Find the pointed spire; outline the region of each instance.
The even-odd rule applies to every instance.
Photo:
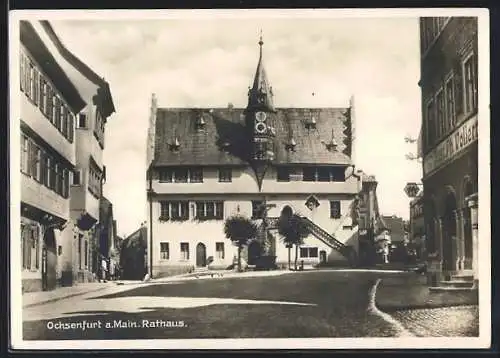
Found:
[[[258,45],[259,43],[259,59],[256,71],[253,82],[253,86],[249,90],[249,98],[248,107],[255,107],[256,109],[260,109],[274,111],[273,98],[273,92],[269,82],[267,76],[263,63],[263,43],[262,31],[261,29]]]

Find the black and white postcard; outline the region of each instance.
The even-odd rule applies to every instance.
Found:
[[[490,345],[491,327],[489,132],[489,15],[486,9],[430,9],[386,10],[211,10],[15,11],[10,14],[11,272],[11,324],[13,349],[271,349],[486,348]]]

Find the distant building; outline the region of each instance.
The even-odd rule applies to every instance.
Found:
[[[382,220],[384,227],[388,232],[392,244],[405,244],[407,239],[407,233],[405,229],[405,222],[403,218],[394,215],[390,216],[386,216],[382,215]]]
[[[359,229],[359,263],[363,266],[371,266],[377,262],[377,251],[379,251],[379,243],[380,239],[386,239],[379,236],[383,233],[384,227],[381,219],[376,188],[378,183],[375,177],[367,175],[361,172],[362,188],[358,195],[358,199],[356,203]]]
[[[147,268],[146,254],[147,240],[147,227],[144,225],[133,233],[125,238],[121,243],[120,256],[120,278],[126,280],[142,280],[146,274]]]
[[[424,214],[428,260],[429,281],[430,285],[438,285],[455,275],[477,275],[477,238],[477,234],[478,148],[478,77],[477,73],[478,39],[477,17],[424,17],[420,19],[421,71],[420,85],[422,98],[422,120],[424,207]]]
[[[420,260],[425,258],[425,245],[426,237],[425,232],[423,196],[422,193],[416,197],[410,202],[410,218],[409,243],[411,248],[415,250],[417,258]]]
[[[98,244],[94,253],[93,258],[94,262],[93,263],[94,273],[98,274],[100,269],[100,260],[106,260],[108,265],[109,271],[112,271],[117,265],[119,260],[118,257],[118,252],[116,246],[116,220],[114,220],[113,209],[113,204],[106,198],[103,195],[100,200],[99,219],[98,228],[97,232],[99,237]]]
[[[237,214],[253,219],[265,233],[243,250],[243,258],[250,264],[257,263],[263,255],[276,257],[277,265],[287,265],[288,251],[277,232],[277,219],[283,211],[291,211],[304,216],[313,234],[307,237],[299,253],[299,260],[307,264],[348,264],[358,253],[358,227],[352,216],[355,199],[362,186],[361,179],[354,169],[353,156],[354,104],[341,108],[275,108],[273,101],[273,91],[263,66],[262,44],[260,40],[260,55],[253,83],[248,92],[248,104],[246,108],[236,108],[231,105],[226,108],[160,108],[153,96],[148,141],[148,166],[149,260],[148,264],[154,277],[190,270],[195,267],[204,267],[225,268],[232,265],[237,249],[225,236],[223,230],[224,219]]]
[[[92,229],[98,217],[98,202],[101,192],[104,169],[102,162],[104,130],[106,119],[114,110],[108,84],[65,48],[47,21],[20,21],[20,35],[21,149],[21,225],[22,269],[23,290],[27,291],[50,290],[59,285],[71,285],[77,278],[81,281],[90,279],[90,260]]]

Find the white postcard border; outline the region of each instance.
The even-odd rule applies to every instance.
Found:
[[[209,349],[239,350],[244,349],[392,349],[410,348],[425,349],[448,348],[489,348],[491,341],[491,241],[486,241],[487,237],[491,238],[490,225],[490,138],[489,122],[490,116],[489,106],[490,100],[489,13],[487,9],[469,8],[437,9],[342,9],[222,10],[32,10],[16,10],[10,12],[9,36],[10,115],[10,221],[11,236],[10,241],[10,295],[11,345],[12,349],[47,350],[98,350],[125,349],[129,350],[170,349],[180,350]],[[97,340],[25,341],[22,337],[22,308],[20,247],[16,233],[19,228],[20,217],[19,118],[20,118],[18,85],[19,81],[19,19],[43,19],[52,20],[59,19],[101,20],[198,18],[215,17],[224,18],[270,18],[303,17],[329,18],[350,17],[364,18],[377,17],[450,16],[478,16],[478,22],[479,120],[479,163],[478,167],[479,229],[481,240],[478,245],[480,281],[479,292],[480,337],[440,338],[321,338],[293,339],[286,338],[274,339],[179,339],[157,340]]]

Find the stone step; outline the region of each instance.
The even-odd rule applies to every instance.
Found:
[[[474,277],[473,275],[465,274],[457,274],[452,276],[452,280],[457,281],[461,281],[472,282],[474,281]]]
[[[432,292],[457,292],[465,292],[476,291],[477,289],[477,287],[472,287],[474,286],[468,287],[458,287],[440,286],[436,286],[432,287],[429,287],[429,291]]]
[[[446,287],[465,288],[472,287],[474,283],[472,282],[474,281],[455,280],[448,280],[446,281],[441,281],[440,284],[441,286]]]

